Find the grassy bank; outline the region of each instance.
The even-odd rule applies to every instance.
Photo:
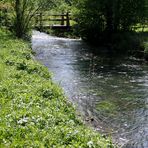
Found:
[[[33,59],[28,44],[21,40],[15,39],[10,33],[0,30],[0,113],[1,111],[0,120],[0,147],[35,147],[66,148],[105,148],[114,147],[111,143],[109,139],[104,138],[96,132],[91,129],[87,127],[76,117],[74,108],[68,103],[62,93],[61,89],[57,85],[53,84],[51,79],[51,75],[45,67],[41,65]]]

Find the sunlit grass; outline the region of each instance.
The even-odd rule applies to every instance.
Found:
[[[138,32],[148,32],[148,25],[146,24],[141,25],[143,24],[136,24],[138,25],[134,26],[135,31]]]

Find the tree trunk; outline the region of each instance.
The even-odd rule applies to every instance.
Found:
[[[15,3],[16,19],[15,21],[16,21],[14,28],[15,26],[16,36],[19,38],[21,38],[23,34],[22,31],[23,31],[22,28],[22,21],[23,21],[21,16],[22,14],[21,15],[21,10],[20,6],[21,4],[20,0],[16,0]]]
[[[106,7],[106,29],[108,33],[112,33],[113,31],[113,12],[112,8],[113,10],[112,5],[107,4]]]
[[[116,0],[114,6],[115,4],[114,8],[115,6],[114,11],[114,25],[113,23],[114,32],[116,32],[120,30],[120,13],[121,5],[121,1],[120,0]]]

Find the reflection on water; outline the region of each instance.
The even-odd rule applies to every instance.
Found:
[[[54,78],[63,88],[66,94],[71,100],[73,102],[77,104],[79,111],[83,113],[87,117],[93,119],[92,121],[95,121],[93,125],[96,129],[100,130],[102,124],[106,132],[111,133],[116,140],[121,144],[124,144],[124,147],[131,148],[148,148],[148,67],[146,64],[140,63],[131,59],[124,59],[120,60],[116,58],[103,57],[103,55],[99,56],[94,55],[91,51],[92,47],[88,46],[80,40],[67,39],[54,37],[41,33],[34,31],[32,40],[32,44],[33,50],[37,53],[35,57],[50,69],[54,74]]]

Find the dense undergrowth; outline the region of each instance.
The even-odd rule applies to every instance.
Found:
[[[52,82],[51,75],[46,68],[34,60],[33,60],[31,52],[33,52],[29,48],[28,44],[21,40],[16,39],[9,33],[5,31],[0,30],[0,114],[0,147],[35,147],[66,148],[78,148],[76,147],[85,148],[98,148],[100,147],[105,148],[114,147],[109,139],[105,139],[99,134],[91,129],[87,127],[76,117],[74,108],[72,106],[64,97],[60,88]]]

